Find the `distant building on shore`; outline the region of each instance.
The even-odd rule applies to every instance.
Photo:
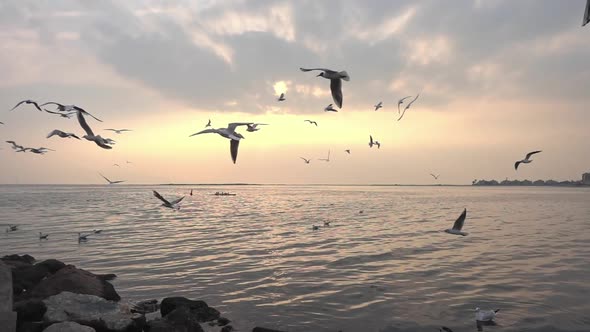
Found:
[[[582,184],[586,185],[590,185],[590,173],[584,173],[582,177]]]

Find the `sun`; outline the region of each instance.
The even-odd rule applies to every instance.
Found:
[[[281,94],[282,93],[286,93],[288,89],[288,82],[282,81],[277,81],[273,86],[274,91],[277,96]]]

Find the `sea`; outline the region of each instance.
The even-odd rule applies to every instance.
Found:
[[[480,331],[590,332],[590,188],[528,187],[261,185],[0,185],[0,255],[29,254],[40,260],[54,258],[95,273],[115,273],[118,277],[112,282],[123,300],[128,302],[177,296],[203,300],[226,316],[237,331],[249,331],[255,326],[291,331],[334,331],[433,332],[445,325],[455,332]],[[493,324],[476,327],[475,307],[500,310]],[[463,229],[469,236],[445,234],[444,229],[451,227],[465,207],[468,215]],[[185,196],[178,211],[162,207],[151,191],[156,190],[169,199]],[[90,235],[87,242],[78,243],[77,232],[88,233],[98,229],[103,232]],[[4,232],[8,224],[20,225],[16,232]],[[215,196],[215,192],[231,192],[236,196]],[[38,232],[50,234],[47,240],[39,240]]]

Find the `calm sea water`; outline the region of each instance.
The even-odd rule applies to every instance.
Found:
[[[150,191],[155,188],[167,198],[188,194],[189,186],[0,186],[0,225],[19,224],[21,229],[10,233],[0,232],[0,254],[30,254],[39,259],[56,258],[96,273],[116,273],[115,288],[126,301],[179,295],[204,300],[221,311],[242,332],[257,325],[293,331],[435,331],[440,324],[450,327],[456,332],[476,330],[473,308],[501,308],[495,326],[485,326],[484,331],[590,331],[590,190],[577,188],[386,187],[338,186],[194,186],[194,195],[186,197],[179,211],[162,208]],[[463,237],[446,234],[442,230],[451,226],[465,206],[469,211],[464,229],[470,236]],[[77,243],[77,233],[103,229],[86,243]],[[238,196],[216,197],[211,194],[221,190],[235,192]],[[326,219],[332,225],[313,232],[311,225],[322,225]],[[51,234],[46,242],[38,239],[38,231]]]

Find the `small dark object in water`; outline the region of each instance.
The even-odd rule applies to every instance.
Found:
[[[450,328],[443,326],[438,330],[441,332],[453,332]]]

